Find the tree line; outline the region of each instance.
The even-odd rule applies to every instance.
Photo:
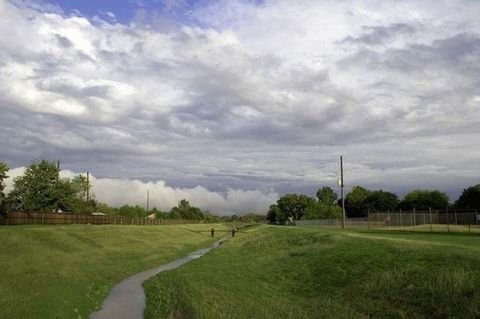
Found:
[[[168,211],[162,211],[154,207],[149,211],[138,205],[130,205],[126,204],[120,207],[113,207],[95,200],[95,196],[91,190],[92,186],[89,180],[83,175],[76,175],[72,178],[64,178],[60,176],[60,169],[56,163],[46,160],[39,160],[32,163],[27,167],[23,175],[14,178],[13,189],[5,195],[5,180],[8,176],[9,167],[4,162],[0,162],[0,212],[3,216],[10,210],[53,212],[94,213],[103,213],[109,215],[115,215],[127,217],[146,217],[154,213],[155,218],[166,219],[179,219],[204,220],[208,222],[231,221],[255,221],[264,220],[264,216],[253,213],[240,217],[236,215],[230,216],[218,216],[209,211],[204,211],[197,207],[193,206],[185,199],[180,200],[177,206]]]
[[[436,190],[414,190],[408,193],[400,200],[398,196],[394,193],[382,190],[372,190],[359,186],[354,186],[351,190],[345,197],[345,209],[347,217],[366,217],[368,213],[394,211],[398,210],[409,211],[415,210],[419,211],[431,209],[438,210],[442,210],[447,208],[464,209],[480,209],[480,184],[464,188],[458,199],[450,205],[448,196],[443,192]],[[271,205],[267,214],[267,220],[272,223],[284,223],[290,220],[311,219],[341,218],[342,215],[341,200],[332,188],[328,187],[322,187],[317,192],[315,197],[311,197],[301,194],[287,194],[281,197],[277,200],[276,204]]]
[[[241,217],[237,215],[220,217],[211,212],[193,206],[185,199],[181,200],[177,206],[168,211],[161,211],[155,207],[149,211],[138,205],[133,206],[127,204],[120,207],[112,207],[96,200],[94,195],[91,191],[91,184],[84,175],[76,175],[72,178],[60,178],[60,170],[56,163],[45,160],[39,160],[32,163],[27,167],[24,174],[14,179],[13,190],[5,194],[5,180],[8,176],[9,168],[4,162],[0,162],[0,213],[4,214],[9,210],[46,211],[89,213],[97,212],[128,217],[145,217],[150,214],[155,214],[155,218],[170,219],[193,219],[211,221],[235,221],[239,220],[260,221],[266,217],[261,214],[249,213]],[[409,211],[413,210],[444,209],[448,207],[460,209],[480,209],[480,184],[464,188],[459,198],[451,205],[447,194],[437,190],[415,190],[408,193],[401,199],[394,193],[382,190],[372,190],[359,186],[354,186],[345,197],[345,206],[347,217],[365,217],[370,212],[380,212],[400,210]],[[320,187],[313,198],[303,194],[287,194],[279,198],[276,203],[270,206],[267,215],[267,221],[283,223],[289,220],[338,218],[342,217],[341,200],[331,187]]]

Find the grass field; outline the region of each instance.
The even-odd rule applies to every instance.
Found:
[[[260,226],[241,233],[219,249],[179,269],[161,274],[145,283],[148,298],[145,318],[385,318],[480,318],[480,235],[382,231],[355,231],[327,230],[319,228],[279,227]]]
[[[0,318],[87,318],[90,313],[101,304],[115,283],[130,275],[150,268],[185,255],[193,250],[207,245],[212,242],[209,231],[211,224],[199,224],[195,225],[127,226],[104,226],[82,225],[54,226],[8,226],[0,227]],[[219,225],[214,225],[217,229],[226,227]]]

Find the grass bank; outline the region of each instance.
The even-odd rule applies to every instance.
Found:
[[[209,231],[211,224],[188,225],[134,226],[69,225],[65,226],[9,226],[0,227],[0,318],[87,318],[89,314],[101,304],[115,283],[128,276],[175,259],[212,242]],[[217,229],[226,227],[219,225],[214,225]]]
[[[480,236],[460,234],[430,234],[401,232],[324,230],[318,228],[272,227],[262,226],[241,233],[218,250],[179,269],[161,274],[145,283],[147,298],[146,318],[362,318],[478,318],[480,314],[480,268]]]

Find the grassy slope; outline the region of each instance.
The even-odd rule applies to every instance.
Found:
[[[67,226],[22,226],[0,227],[0,318],[85,318],[100,305],[114,284],[131,274],[148,269],[186,254],[194,249],[208,245],[211,241],[209,230],[212,225],[198,225],[126,226],[95,226],[89,225]],[[216,229],[222,227],[215,224]]]
[[[197,318],[411,318],[480,318],[480,268],[480,237],[457,234],[430,234],[374,231],[366,232],[324,230],[316,228],[259,227],[243,233],[218,250],[177,270],[161,274],[145,283],[148,298],[146,318],[184,317]]]

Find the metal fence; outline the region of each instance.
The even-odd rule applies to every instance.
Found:
[[[156,225],[179,224],[189,224],[200,223],[201,221],[197,220],[175,219],[161,219],[139,218],[135,218],[109,215],[105,216],[92,215],[68,213],[50,213],[28,212],[11,212],[4,216],[0,215],[0,225],[44,224],[58,225],[59,224],[84,224],[103,225],[107,224],[128,225]]]
[[[359,228],[376,229],[437,232],[457,232],[480,233],[480,209],[460,210],[430,210],[426,211],[403,211],[371,213],[366,218],[347,218],[345,221],[345,227],[350,228],[355,227]],[[336,227],[342,227],[342,219],[322,219],[318,220],[300,220],[295,223],[300,226],[313,226]]]

